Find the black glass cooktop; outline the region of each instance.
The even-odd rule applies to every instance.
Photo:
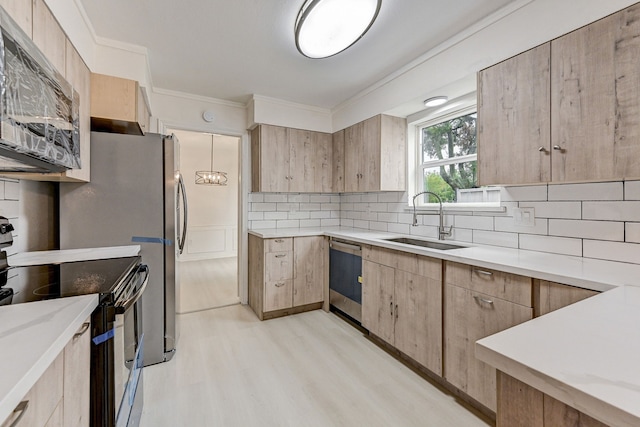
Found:
[[[115,299],[118,285],[140,261],[140,257],[125,257],[119,258],[72,262],[23,267],[11,267],[0,273],[0,305],[23,303],[64,297],[98,293],[102,302],[106,299]]]

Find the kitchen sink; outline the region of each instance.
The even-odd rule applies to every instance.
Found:
[[[464,248],[465,246],[458,245],[447,243],[433,241],[429,241],[417,239],[402,237],[397,238],[383,239],[388,241],[410,245],[423,247],[440,250],[447,250]]]

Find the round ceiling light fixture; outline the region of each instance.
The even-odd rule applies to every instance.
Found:
[[[330,57],[345,50],[359,40],[368,30],[375,20],[380,9],[382,0],[306,0],[298,13],[295,25],[295,39],[298,50],[305,56],[315,59]]]
[[[439,106],[444,104],[448,101],[448,97],[446,96],[437,96],[435,97],[431,97],[424,101],[424,105],[427,107],[434,107]]]

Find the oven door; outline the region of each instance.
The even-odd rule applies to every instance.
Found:
[[[149,277],[149,268],[145,265],[140,265],[124,288],[115,304],[116,312],[114,330],[114,399],[116,418],[116,427],[138,426],[142,410],[143,395],[142,388],[143,346],[142,311],[142,302],[141,297],[148,283]]]

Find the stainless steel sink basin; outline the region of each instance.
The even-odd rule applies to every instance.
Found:
[[[440,242],[430,241],[403,237],[384,239],[388,241],[410,245],[423,247],[440,250],[460,249],[466,247],[464,246]]]

